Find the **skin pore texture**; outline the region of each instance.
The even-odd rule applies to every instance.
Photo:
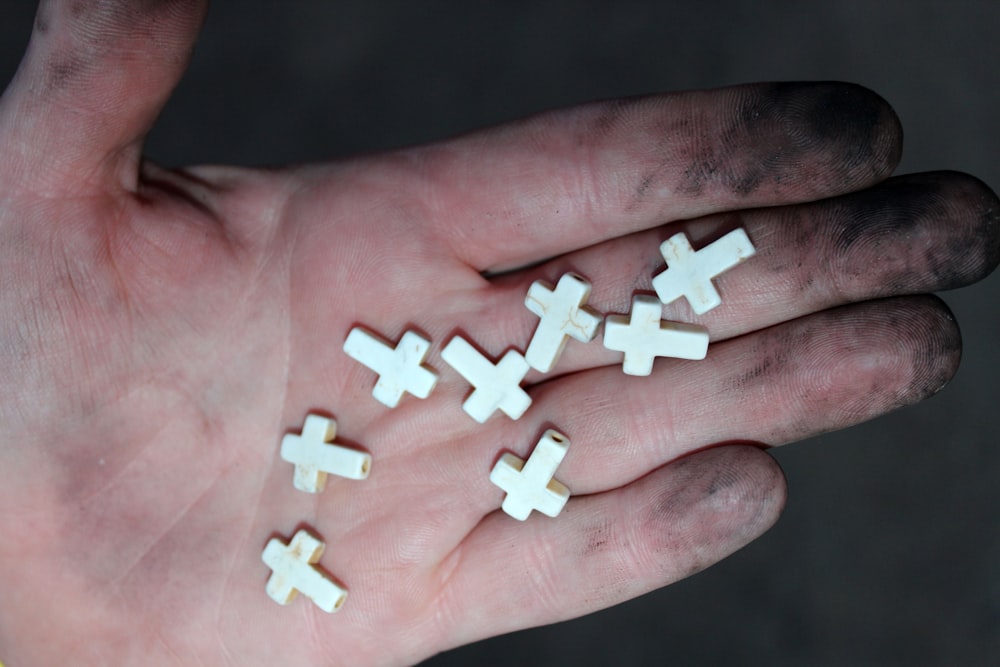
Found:
[[[45,0],[24,62],[0,100],[0,254],[0,362],[3,368],[0,462],[0,660],[20,664],[406,665],[452,646],[601,609],[677,581],[720,560],[769,529],[785,504],[784,475],[765,450],[875,417],[940,391],[958,367],[962,340],[951,312],[931,292],[980,281],[1000,262],[997,197],[973,176],[946,172],[891,177],[901,151],[901,128],[889,105],[871,91],[849,84],[765,84],[601,102],[555,111],[430,145],[328,163],[264,170],[227,167],[163,168],[142,159],[142,140],[184,69],[206,7],[195,0],[150,2]],[[529,284],[575,270],[594,284],[589,304],[601,313],[622,313],[663,266],[658,243],[682,230],[698,248],[735,228],[744,228],[758,249],[755,258],[716,279],[724,305],[697,317],[682,300],[663,307],[664,318],[707,326],[713,340],[705,361],[658,360],[651,377],[625,377],[618,352],[572,342],[552,374],[527,376],[533,407],[516,423],[500,415],[477,425],[459,408],[470,387],[439,358],[444,343],[461,333],[494,359],[513,346],[523,350],[538,320],[522,304]],[[561,516],[518,522],[497,511],[503,494],[487,480],[490,468],[504,450],[524,457],[546,427],[565,432],[573,444],[557,475],[574,493]],[[360,324],[393,341],[412,328],[433,342],[427,364],[441,373],[438,386],[426,401],[407,397],[392,411],[371,398],[372,373],[340,351],[348,330]],[[322,565],[351,591],[343,610],[330,617],[303,599],[281,608],[264,595],[263,546],[308,525],[328,543]],[[371,452],[374,465],[367,481],[331,479],[322,495],[297,492],[277,446],[313,410],[337,418],[338,442]]]

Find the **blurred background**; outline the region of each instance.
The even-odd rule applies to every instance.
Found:
[[[765,80],[832,79],[861,82],[890,100],[907,132],[901,172],[946,169],[967,171],[1000,188],[1000,2],[842,1],[831,3],[560,0],[452,2],[389,0],[215,0],[192,65],[147,146],[151,158],[170,165],[216,161],[254,165],[321,159],[436,139],[553,107],[601,98]],[[434,657],[425,667],[461,665],[998,665],[1000,660],[1000,272],[979,285],[943,295],[964,328],[964,363],[952,386],[926,403],[846,431],[827,435],[775,452],[788,477],[791,498],[783,519],[766,536],[712,569],[633,602],[570,622],[493,639]],[[3,0],[0,24],[0,80],[11,77],[28,37],[36,4],[31,0]]]

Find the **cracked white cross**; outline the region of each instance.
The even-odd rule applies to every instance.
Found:
[[[531,367],[541,372],[549,372],[554,367],[566,344],[568,336],[585,343],[591,341],[595,335],[601,319],[593,310],[584,305],[591,292],[591,284],[579,275],[567,272],[559,280],[555,288],[543,281],[535,281],[530,287],[525,299],[525,305],[530,311],[539,316],[540,320],[525,353],[525,358]]]
[[[325,573],[316,566],[325,549],[325,544],[303,528],[297,532],[288,545],[277,538],[270,539],[263,552],[262,560],[272,571],[266,585],[266,591],[269,597],[281,605],[287,605],[300,593],[311,600],[323,610],[329,613],[337,611],[345,602],[348,592],[338,585]]]
[[[543,435],[526,461],[510,453],[504,453],[490,473],[491,482],[506,492],[502,505],[502,510],[513,518],[523,521],[527,519],[533,509],[553,518],[560,513],[571,494],[566,486],[554,478],[555,472],[565,456],[570,443],[567,437],[550,428]]]
[[[484,423],[498,408],[514,420],[519,419],[531,404],[531,397],[519,386],[530,368],[522,355],[515,350],[508,351],[498,363],[494,364],[460,336],[455,336],[441,352],[441,357],[475,388],[461,407],[477,422]]]
[[[367,479],[371,466],[371,456],[367,453],[341,446],[332,443],[336,433],[336,421],[317,415],[311,414],[306,417],[301,435],[287,434],[282,439],[280,454],[283,459],[296,465],[293,481],[296,488],[305,492],[316,493],[323,491],[328,474],[354,479]]]
[[[405,332],[394,349],[387,341],[360,327],[355,327],[350,332],[343,346],[344,351],[352,358],[376,372],[379,376],[372,393],[376,400],[391,408],[396,407],[406,391],[421,399],[427,398],[437,383],[437,374],[422,365],[430,349],[430,342],[412,331]]]
[[[661,244],[660,249],[668,268],[653,278],[652,284],[661,302],[666,305],[681,297],[686,297],[693,311],[700,315],[721,304],[721,298],[712,281],[717,276],[754,255],[756,251],[744,229],[737,229],[695,252],[684,233],[675,234]]]
[[[618,315],[608,316],[605,321],[603,344],[608,349],[624,352],[623,371],[630,375],[644,376],[651,374],[655,357],[662,356],[693,360],[703,359],[706,355],[709,342],[708,330],[698,325],[665,321],[661,320],[662,304],[658,299],[649,295],[636,295],[633,299],[630,316]]]

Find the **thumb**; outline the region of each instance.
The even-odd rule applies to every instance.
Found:
[[[207,0],[41,0],[27,54],[0,102],[0,138],[5,156],[16,161],[15,173],[36,187],[60,189],[94,184],[135,189],[142,142],[185,68],[207,7]]]

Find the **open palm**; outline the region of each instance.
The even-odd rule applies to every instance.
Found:
[[[201,2],[43,2],[29,54],[0,103],[1,358],[4,371],[0,424],[0,658],[14,664],[405,664],[478,638],[587,613],[667,584],[716,562],[769,528],[784,505],[784,478],[763,449],[862,421],[929,395],[945,384],[958,364],[961,340],[947,309],[933,297],[907,295],[959,286],[985,276],[998,261],[997,201],[972,177],[941,173],[886,179],[899,156],[900,135],[895,116],[876,95],[848,85],[766,85],[593,104],[428,146],[325,165],[266,171],[215,167],[165,170],[140,160],[141,142],[179,75],[205,9]],[[648,379],[624,376],[618,352],[572,342],[553,373],[527,377],[533,406],[518,422],[497,414],[481,426],[460,410],[470,386],[439,357],[443,345],[460,333],[495,359],[511,347],[523,350],[538,319],[523,306],[528,285],[573,270],[593,282],[592,307],[621,314],[663,265],[658,242],[683,229],[699,246],[738,226],[747,230],[759,254],[717,280],[724,305],[698,317],[681,301],[665,307],[664,318],[705,324],[714,341],[704,362],[660,360]],[[519,522],[496,511],[504,494],[488,481],[489,469],[504,450],[524,456],[550,425],[573,443],[558,475],[575,494],[562,515]],[[371,398],[375,375],[341,351],[349,329],[361,324],[394,341],[411,328],[428,336],[440,382],[428,400],[407,397],[392,411]],[[304,599],[282,608],[267,598],[261,551],[270,537],[288,538],[303,525],[313,528],[329,545],[321,564],[347,586],[351,597],[337,615],[327,615]],[[294,490],[291,465],[278,456],[282,434],[299,430],[310,411],[338,420],[338,439],[372,453],[372,475],[364,482],[332,478],[321,495]]]

